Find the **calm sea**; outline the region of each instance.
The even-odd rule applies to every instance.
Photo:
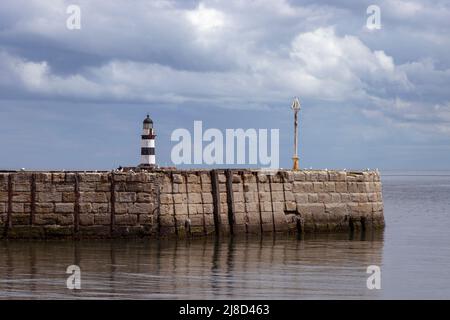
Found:
[[[187,241],[118,241],[48,242],[6,241],[0,242],[0,298],[41,299],[115,298],[124,299],[329,299],[450,298],[450,172],[386,172],[382,175],[386,225],[384,232],[351,236],[347,234],[309,236],[303,239],[283,236],[227,239],[217,242],[212,239],[203,239]],[[78,265],[81,270],[81,290],[69,290],[66,286],[66,268],[70,265]],[[369,274],[366,273],[368,265],[378,265],[381,269],[381,289],[368,290],[366,283]]]

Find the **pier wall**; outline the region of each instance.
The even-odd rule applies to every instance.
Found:
[[[156,170],[145,172],[20,172],[0,173],[0,238],[34,238],[38,239],[59,238],[184,237],[213,235],[250,234],[277,232],[292,233],[337,232],[383,228],[384,224],[381,181],[378,172],[358,172],[306,170],[296,171],[283,170],[270,172],[263,170]]]

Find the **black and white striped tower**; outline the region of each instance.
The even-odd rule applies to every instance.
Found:
[[[155,138],[156,136],[153,127],[153,122],[148,114],[146,118],[143,122],[143,130],[141,138],[141,160],[140,167],[156,167],[155,150]]]

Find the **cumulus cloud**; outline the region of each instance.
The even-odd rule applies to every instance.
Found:
[[[333,102],[361,110],[366,116],[383,118],[402,125],[406,123],[440,131],[449,122],[448,115],[450,73],[447,58],[438,52],[447,52],[449,44],[443,31],[448,30],[441,17],[449,8],[441,1],[433,9],[418,2],[388,0],[381,2],[382,16],[387,19],[378,35],[360,31],[365,19],[365,8],[352,2],[339,8],[325,1],[298,4],[283,0],[182,2],[172,1],[136,1],[131,5],[125,1],[79,1],[82,12],[82,30],[70,31],[65,28],[66,8],[69,2],[61,0],[49,2],[19,1],[0,3],[0,91],[8,93],[8,97],[19,99],[25,95],[38,99],[85,100],[111,102],[205,103],[218,108],[232,105],[239,108],[249,108],[279,105],[294,95],[320,102]],[[436,30],[433,22],[424,30],[419,27],[416,34],[434,48],[402,51],[402,45],[418,47],[413,40],[404,37],[405,27],[410,34],[413,27],[408,21],[416,17],[436,18]]]

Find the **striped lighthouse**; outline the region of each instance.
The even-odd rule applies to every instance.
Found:
[[[143,130],[141,138],[141,156],[140,167],[156,167],[155,150],[155,138],[156,136],[153,127],[153,122],[148,114],[146,118],[143,122]]]

